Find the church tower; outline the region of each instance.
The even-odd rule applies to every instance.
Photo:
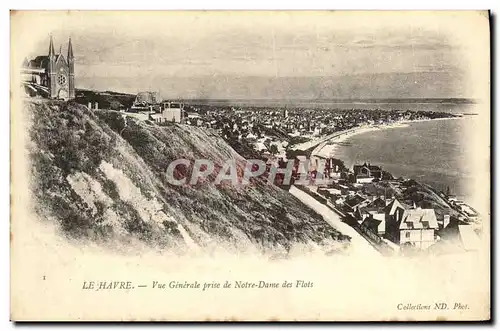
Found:
[[[50,98],[56,98],[57,96],[56,79],[56,57],[54,49],[52,34],[50,37],[49,53],[48,58],[48,70],[50,93]]]
[[[71,38],[69,38],[68,50],[68,54],[67,58],[68,62],[68,74],[69,78],[68,87],[69,91],[68,92],[68,96],[70,100],[75,98],[75,93],[74,72],[74,58],[71,40]]]

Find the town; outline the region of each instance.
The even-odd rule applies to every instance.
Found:
[[[146,91],[133,95],[108,91],[104,92],[76,89],[74,81],[74,59],[72,45],[69,39],[67,59],[61,52],[56,55],[51,37],[48,56],[39,56],[30,61],[25,60],[22,67],[23,81],[22,86],[29,98],[54,99],[74,102],[85,105],[89,110],[116,112],[126,121],[130,118],[162,126],[179,124],[207,128],[222,137],[235,151],[248,160],[262,160],[265,164],[267,173],[287,167],[288,161],[292,161],[294,166],[290,185],[283,185],[284,175],[280,172],[273,177],[274,183],[287,190],[293,185],[333,211],[384,255],[409,254],[425,251],[453,252],[457,250],[477,250],[481,228],[480,217],[474,209],[453,195],[450,191],[440,192],[429,186],[403,177],[395,178],[378,165],[367,162],[354,165],[351,170],[328,148],[356,131],[401,125],[408,122],[456,117],[461,116],[445,112],[351,108],[347,109],[323,106],[277,105],[241,105],[224,102],[216,104],[200,100],[163,100],[157,92]]]
[[[266,174],[275,169],[286,168],[288,161],[293,160],[291,184],[303,191],[332,210],[384,255],[411,254],[428,251],[453,252],[457,250],[474,250],[478,247],[481,224],[478,213],[471,207],[458,199],[450,192],[438,192],[431,187],[403,177],[396,178],[376,164],[365,163],[355,165],[349,170],[342,161],[327,153],[322,153],[322,149],[338,136],[363,128],[400,125],[407,122],[452,117],[457,115],[429,111],[346,109],[307,108],[297,107],[268,107],[197,104],[187,101],[163,101],[154,92],[142,92],[137,95],[129,108],[117,109],[122,115],[162,125],[184,124],[207,128],[216,132],[244,158],[264,161],[266,165]],[[283,185],[284,174],[277,173],[273,183],[287,189],[291,185]]]

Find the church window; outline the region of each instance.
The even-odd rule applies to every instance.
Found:
[[[58,75],[57,80],[59,85],[64,86],[66,83],[66,76],[64,75]]]

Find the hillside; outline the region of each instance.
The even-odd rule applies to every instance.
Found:
[[[215,185],[210,181],[194,186],[175,186],[166,182],[164,172],[170,162],[180,158],[190,159],[203,158],[212,160],[219,167],[228,159],[236,160],[239,171],[243,171],[244,159],[215,134],[205,129],[180,125],[160,126],[147,121],[143,122],[129,118],[125,121],[120,113],[111,111],[90,111],[84,106],[73,103],[40,101],[34,102],[28,101],[24,108],[31,121],[29,154],[31,162],[31,183],[36,213],[57,223],[67,237],[113,246],[139,243],[156,249],[183,252],[194,250],[211,251],[222,249],[229,250],[286,253],[298,248],[320,248],[325,252],[336,251],[348,244],[349,239],[330,226],[316,213],[286,191],[259,180],[245,186]]]
[[[78,104],[86,105],[90,102],[97,102],[100,108],[117,110],[122,109],[126,109],[131,107],[135,99],[136,95],[114,92],[111,91],[101,92],[90,90],[80,89],[76,89],[76,95],[75,102],[80,103]]]

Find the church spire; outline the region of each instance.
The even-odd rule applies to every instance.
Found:
[[[55,53],[54,48],[52,35],[50,35],[50,39],[49,52],[49,57],[51,57],[55,56]]]
[[[56,59],[54,47],[52,33],[50,36],[49,54],[48,57],[49,58],[48,65],[48,75],[49,73],[48,81],[50,88],[50,97],[52,98],[56,98],[57,94],[56,87]]]
[[[67,55],[68,60],[69,60],[73,59],[74,55],[73,57],[73,51],[72,46],[71,37],[69,38],[68,49],[68,57]]]
[[[74,60],[73,50],[72,45],[71,38],[69,38],[68,47],[68,54],[67,58],[69,74],[69,85],[68,83],[69,89],[69,99],[74,99],[75,97],[75,85]]]

